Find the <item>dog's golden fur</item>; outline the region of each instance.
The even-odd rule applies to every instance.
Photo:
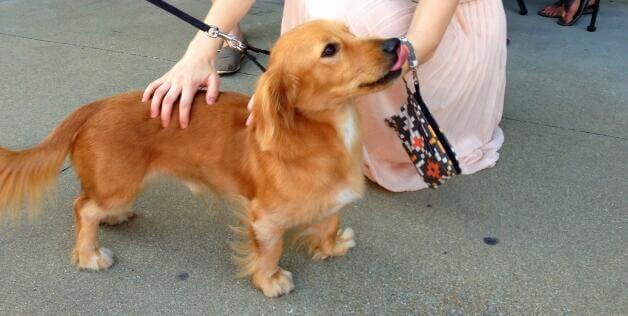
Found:
[[[358,120],[352,101],[355,97],[383,89],[399,73],[389,71],[397,56],[382,50],[383,39],[357,39],[342,25],[335,22],[318,21],[306,24],[282,36],[274,48],[267,72],[260,77],[255,93],[254,107],[255,125],[245,127],[248,97],[223,91],[216,105],[206,106],[202,92],[195,97],[190,127],[182,129],[175,123],[163,129],[158,120],[149,119],[148,105],[140,102],[141,92],[129,92],[85,105],[70,115],[38,146],[22,151],[0,150],[0,209],[17,209],[23,202],[36,203],[44,189],[52,185],[65,158],[69,154],[81,184],[81,195],[75,200],[76,241],[71,260],[80,268],[95,270],[107,269],[114,261],[111,252],[98,244],[97,230],[100,223],[117,224],[132,216],[131,204],[142,188],[149,175],[169,175],[182,180],[192,188],[208,188],[221,194],[243,198],[247,205],[243,222],[248,241],[239,248],[241,269],[265,295],[272,297],[288,293],[293,287],[291,274],[277,266],[282,251],[284,231],[302,225],[307,245],[315,259],[344,255],[354,245],[352,229],[339,229],[338,209],[364,194],[364,183],[361,168],[361,149]],[[322,57],[321,52],[332,43],[339,51],[331,57]]]

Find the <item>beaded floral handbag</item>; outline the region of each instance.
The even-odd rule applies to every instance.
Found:
[[[453,176],[461,173],[460,168],[454,151],[428,109],[420,93],[417,71],[418,62],[411,43],[403,36],[400,41],[409,48],[408,61],[411,72],[412,70],[415,92],[411,91],[406,81],[407,99],[400,112],[386,119],[387,124],[396,131],[405,149],[425,183],[431,188],[435,189]]]

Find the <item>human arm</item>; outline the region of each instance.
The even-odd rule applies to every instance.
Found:
[[[420,0],[416,7],[412,21],[407,33],[407,39],[411,42],[417,57],[420,63],[424,63],[431,58],[443,37],[446,30],[456,10],[459,0]]]

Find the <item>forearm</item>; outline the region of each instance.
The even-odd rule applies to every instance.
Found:
[[[206,24],[216,26],[223,32],[227,32],[232,29],[241,21],[256,0],[214,0],[211,8],[204,21]],[[199,31],[189,45],[186,54],[198,54],[199,57],[204,57],[209,59],[215,55],[217,50],[222,46],[222,39],[218,38],[208,38],[204,32]]]
[[[417,5],[407,36],[410,41],[413,45],[415,52],[420,63],[423,63],[430,59],[438,46],[454,14],[459,1],[457,0],[420,0]]]

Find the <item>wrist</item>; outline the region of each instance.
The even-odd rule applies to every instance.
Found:
[[[185,53],[184,57],[191,57],[197,59],[201,59],[209,62],[213,60],[217,54],[218,51],[222,45],[222,39],[216,38],[212,38],[208,36],[203,32],[198,32],[194,38],[190,43]]]
[[[424,63],[428,61],[433,55],[435,51],[436,45],[430,42],[429,38],[425,36],[421,36],[417,34],[407,34],[408,41],[410,42],[414,49],[416,56],[420,63]]]

